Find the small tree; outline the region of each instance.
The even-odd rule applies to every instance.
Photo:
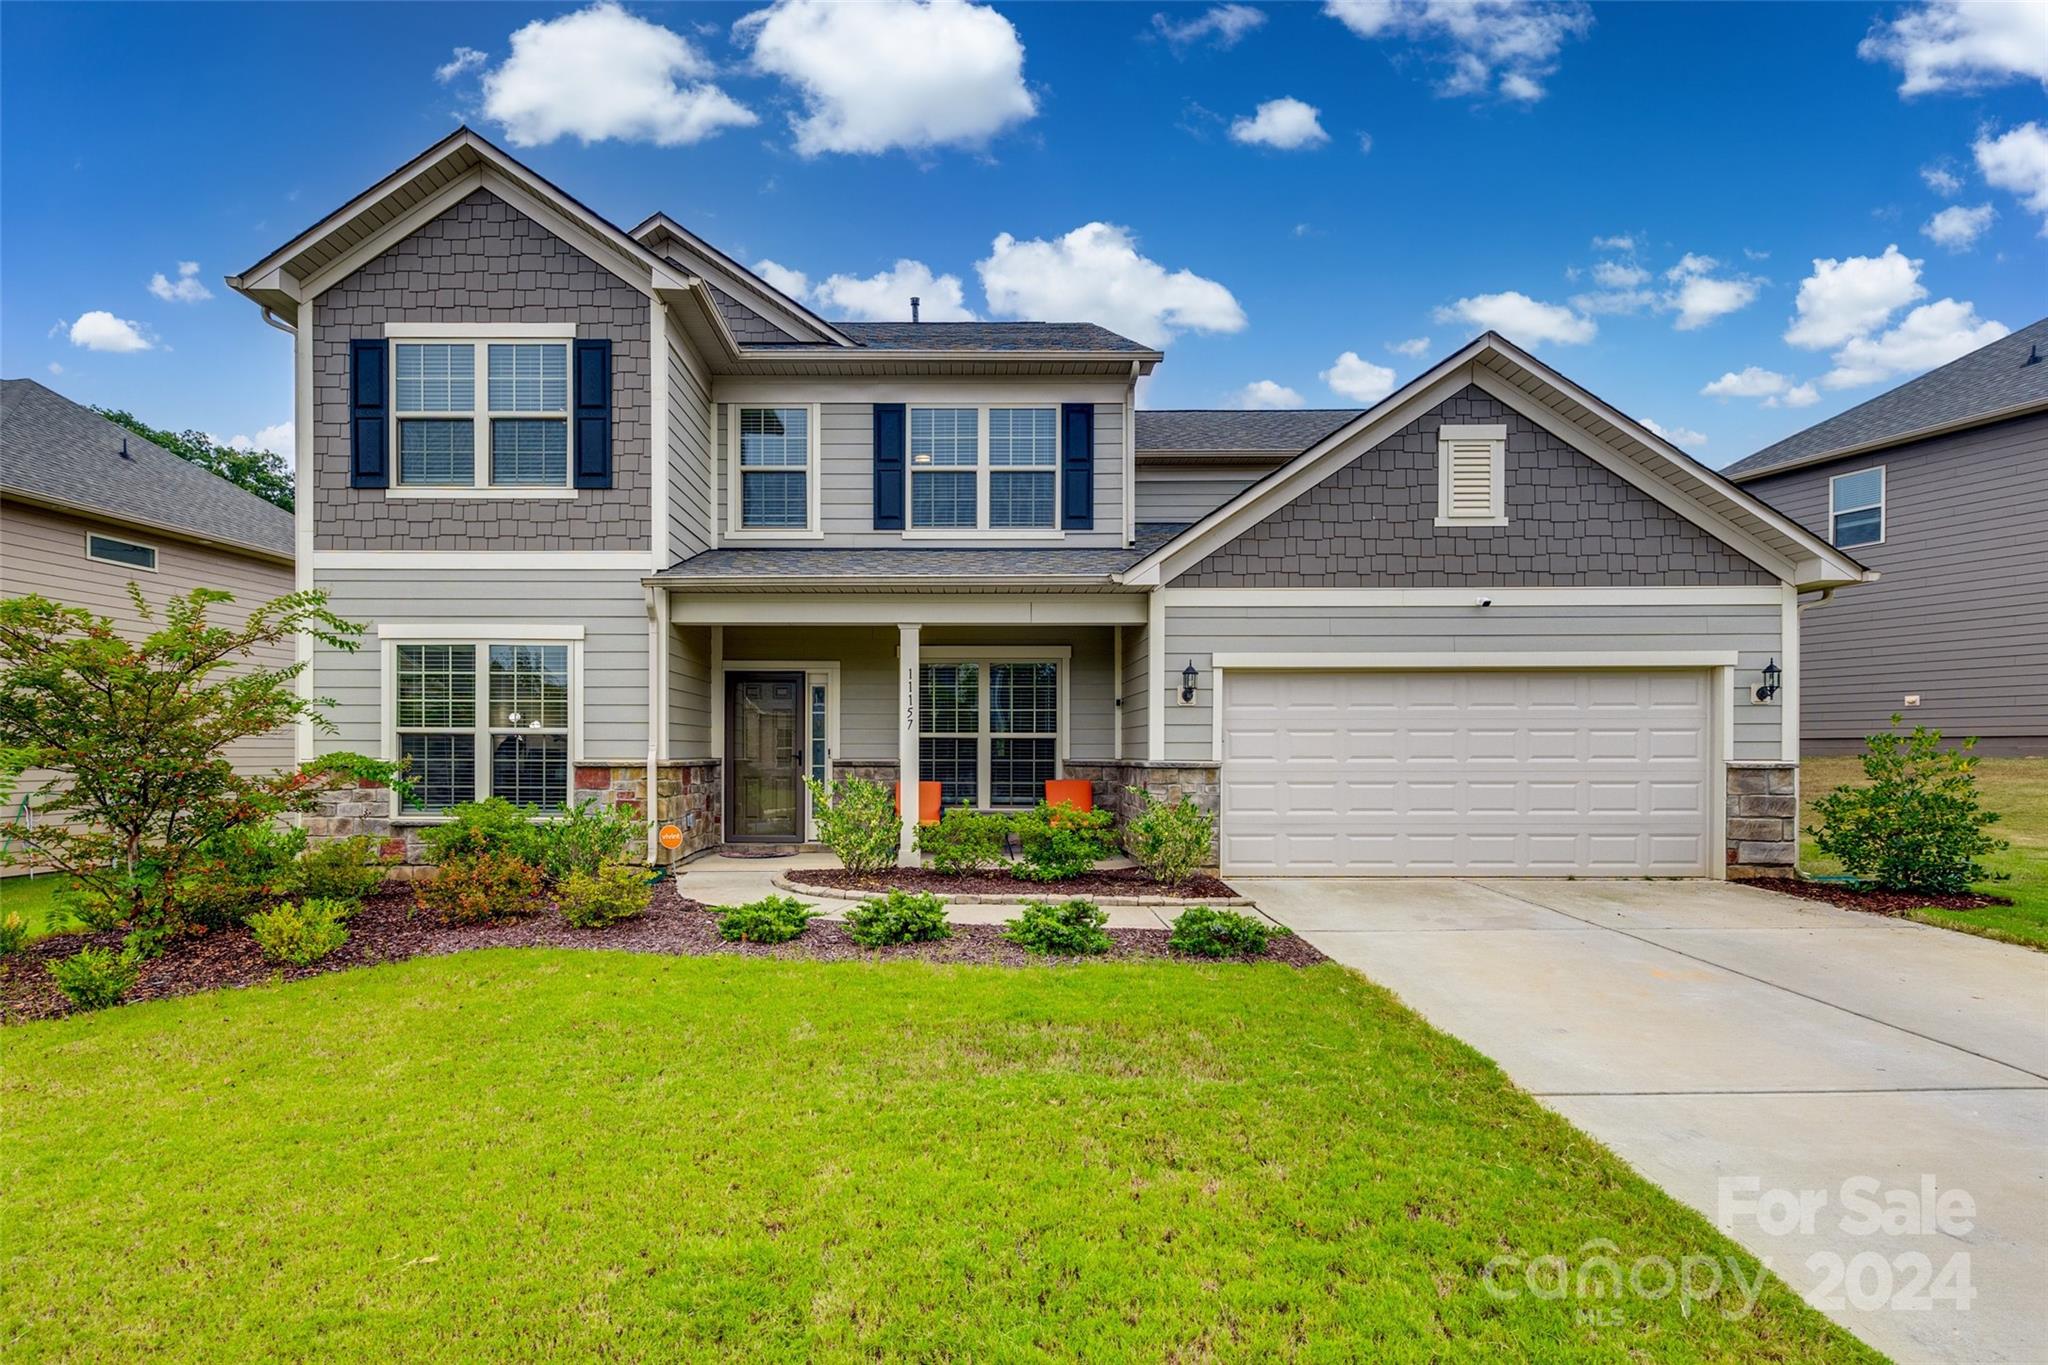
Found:
[[[1984,832],[2001,817],[1981,807],[1975,776],[1974,737],[1953,748],[1942,748],[1940,732],[1918,725],[1909,735],[1898,732],[1901,715],[1891,716],[1892,729],[1869,736],[1861,763],[1870,785],[1841,787],[1814,802],[1821,824],[1807,828],[1821,852],[1839,859],[1847,871],[1888,890],[1957,893],[1988,875],[1977,859],[2010,846]]]
[[[256,663],[256,653],[306,635],[331,648],[354,651],[363,628],[332,614],[319,591],[294,592],[257,607],[237,626],[216,625],[209,609],[234,599],[222,590],[200,589],[168,601],[159,617],[132,582],[128,591],[149,633],[139,640],[123,637],[112,620],[33,595],[0,600],[0,771],[11,784],[32,768],[57,775],[0,826],[12,844],[71,875],[108,918],[129,923],[134,944],[149,950],[183,927],[181,888],[227,830],[314,808],[321,793],[367,780],[396,783],[399,766],[346,753],[330,755],[298,769],[253,776],[237,773],[225,753],[234,742],[304,721],[331,731],[321,708],[330,702],[297,695],[301,663],[275,668]]]

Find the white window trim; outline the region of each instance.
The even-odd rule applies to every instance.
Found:
[[[155,544],[106,533],[88,530],[84,535],[85,553],[88,560],[109,565],[129,571],[159,573],[160,548]],[[150,554],[150,562],[147,566],[131,564],[121,560],[109,558],[93,553],[93,542],[96,539],[148,550]]]
[[[574,499],[580,493],[574,486],[575,324],[388,324],[384,327],[387,343],[468,345],[472,347],[476,404],[469,412],[402,412],[397,401],[396,346],[388,358],[390,405],[388,439],[391,478],[385,497],[400,499]],[[498,411],[489,408],[488,345],[532,343],[538,341],[560,341],[566,348],[565,406],[560,413],[566,444],[564,483],[557,485],[495,485],[491,483],[491,426],[497,419],[556,419],[556,412]],[[399,440],[402,420],[470,420],[473,434],[473,480],[471,485],[406,485],[402,480]]]
[[[1505,512],[1504,481],[1506,428],[1503,424],[1446,424],[1439,427],[1439,440],[1437,450],[1438,498],[1435,525],[1439,527],[1505,526],[1509,523]],[[1451,504],[1449,445],[1454,441],[1486,441],[1491,443],[1490,461],[1491,483],[1491,514],[1481,517],[1464,517],[1448,515]]]
[[[810,777],[815,756],[810,752],[810,690],[821,683],[826,687],[826,734],[824,764],[826,784],[833,782],[841,749],[840,734],[841,663],[837,661],[723,660],[714,669],[714,693],[718,715],[723,715],[726,702],[726,678],[729,673],[802,673],[805,679],[803,704],[801,710],[803,745],[801,768],[803,777]],[[805,840],[815,840],[816,828],[807,786],[801,796],[805,813]],[[721,746],[715,756],[722,766],[728,757]],[[719,744],[725,743],[721,733]]]
[[[822,403],[815,402],[763,400],[729,404],[726,412],[727,440],[726,541],[822,539],[821,498]],[[743,472],[740,461],[741,410],[745,409],[777,408],[804,408],[809,412],[805,463],[807,506],[807,525],[802,528],[750,528],[742,525],[742,494]]]
[[[1054,779],[1064,778],[1071,732],[1070,713],[1071,646],[940,646],[923,646],[919,651],[918,664],[971,662],[981,665],[978,689],[977,742],[977,810],[1023,809],[1019,807],[995,807],[990,804],[993,734],[990,729],[991,691],[988,665],[996,663],[1053,663],[1056,667],[1056,719]],[[919,739],[926,737],[919,714]],[[1004,738],[1013,737],[1013,732],[1005,732]]]
[[[1886,465],[1878,464],[1830,476],[1829,483],[1829,508],[1827,534],[1826,538],[1831,546],[1835,544],[1835,519],[1843,512],[1867,511],[1874,506],[1879,513],[1879,536],[1873,540],[1860,542],[1846,549],[1857,550],[1885,543],[1889,531],[1888,510],[1888,478]],[[1877,501],[1847,508],[1838,507],[1836,499],[1836,486],[1841,479],[1867,474],[1873,470],[1877,472],[1879,480]]]
[[[905,408],[905,441],[904,530],[900,533],[904,540],[988,539],[1044,541],[1063,541],[1067,533],[1058,525],[1063,505],[1064,455],[1064,433],[1061,403],[1024,401],[934,401],[908,402]],[[1054,460],[1048,471],[1053,475],[1053,526],[1039,528],[989,527],[991,477],[991,412],[1003,410],[1051,410],[1054,415]],[[910,433],[913,413],[919,409],[974,409],[977,413],[977,457],[974,466],[929,466],[923,472],[972,472],[976,480],[976,525],[972,527],[919,527],[914,524],[914,481],[918,468],[912,462]],[[1004,470],[1030,470],[1035,466],[1003,466]]]

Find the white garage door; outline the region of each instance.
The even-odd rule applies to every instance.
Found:
[[[1575,672],[1245,672],[1226,673],[1223,726],[1221,857],[1228,872],[1308,875],[1706,875],[1710,850],[1709,675],[1699,671]]]

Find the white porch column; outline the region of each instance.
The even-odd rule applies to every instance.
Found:
[[[898,866],[918,866],[919,860],[915,847],[920,805],[918,781],[920,770],[919,749],[918,687],[920,663],[920,625],[899,623],[899,788],[902,820]]]

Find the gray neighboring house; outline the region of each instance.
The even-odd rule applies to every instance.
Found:
[[[1814,754],[1854,752],[1895,713],[1954,737],[1978,736],[1983,754],[2048,754],[2048,558],[2040,531],[2048,519],[2048,320],[2043,320],[1751,455],[1721,471],[1728,478],[1867,564],[1881,580],[1803,614],[1803,749]]]
[[[661,213],[622,229],[466,128],[436,144],[228,282],[296,336],[299,580],[372,629],[359,654],[310,650],[310,687],[335,701],[333,735],[301,732],[302,754],[340,746],[413,761],[415,802],[373,789],[333,804],[316,833],[373,832],[416,859],[419,832],[457,802],[494,794],[552,809],[592,796],[632,804],[677,827],[680,858],[729,842],[798,843],[814,834],[804,776],[931,782],[949,803],[999,809],[1035,804],[1051,779],[1083,780],[1120,815],[1130,787],[1189,795],[1218,812],[1220,865],[1229,873],[1722,876],[1790,867],[1796,807],[1799,594],[1861,582],[1862,564],[1687,457],[1598,397],[1493,333],[1459,345],[1370,410],[1320,413],[1138,413],[1135,389],[1162,353],[1085,322],[847,323],[822,318]],[[1786,685],[1758,695],[1770,665]]]

